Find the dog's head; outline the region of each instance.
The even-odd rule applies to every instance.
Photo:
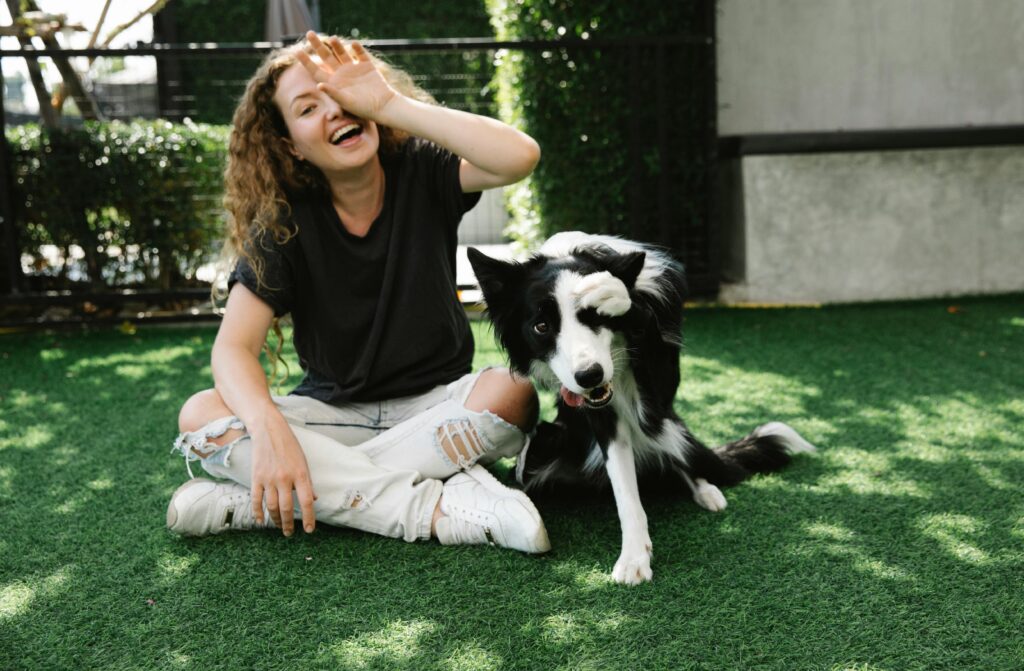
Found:
[[[560,258],[536,256],[522,263],[493,259],[470,247],[468,256],[484,296],[498,339],[508,354],[511,367],[522,374],[531,375],[542,384],[559,386],[562,400],[572,407],[603,407],[612,399],[611,383],[618,367],[625,363],[624,341],[618,337],[629,302],[629,296],[644,265],[644,252],[619,253],[608,247],[586,247]]]

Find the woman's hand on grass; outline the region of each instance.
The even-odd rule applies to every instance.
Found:
[[[375,122],[387,104],[399,94],[388,84],[369,55],[358,42],[345,43],[334,35],[324,43],[315,32],[309,31],[306,36],[319,58],[318,63],[302,50],[297,53],[297,58],[318,84],[319,88],[339,103],[346,112]]]
[[[305,456],[297,440],[284,418],[278,412],[272,412],[266,418],[263,426],[250,433],[253,443],[252,480],[252,502],[255,518],[260,524],[264,522],[263,502],[265,497],[267,510],[273,522],[285,536],[291,536],[294,530],[294,507],[292,503],[292,491],[297,495],[305,531],[310,534],[316,526],[313,504],[317,497],[313,490],[311,478]]]

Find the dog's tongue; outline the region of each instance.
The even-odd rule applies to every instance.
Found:
[[[561,386],[560,391],[561,398],[565,404],[571,407],[579,407],[583,405],[585,401],[584,397],[567,389],[565,386]]]

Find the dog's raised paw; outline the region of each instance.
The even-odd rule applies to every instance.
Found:
[[[572,291],[583,309],[593,308],[601,315],[613,317],[625,314],[631,308],[631,300],[625,284],[618,278],[605,271],[584,275],[576,284]]]
[[[612,576],[614,581],[621,584],[636,585],[652,580],[653,575],[651,567],[651,555],[648,551],[640,554],[622,554],[617,561],[613,569]]]
[[[727,502],[721,490],[716,486],[702,479],[697,479],[697,488],[694,494],[694,500],[697,504],[706,509],[713,512],[718,512],[724,510],[727,506]]]

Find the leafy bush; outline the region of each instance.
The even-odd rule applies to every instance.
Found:
[[[213,257],[222,226],[220,199],[228,129],[223,127],[153,121],[88,123],[81,128],[47,131],[33,124],[7,129],[13,163],[16,217],[20,234],[20,251],[32,257],[41,276],[53,276],[52,286],[60,287],[68,281],[69,263],[49,268],[41,249],[43,245],[56,245],[63,259],[70,259],[72,245],[82,248],[85,274],[91,284],[168,288],[195,282],[195,270]]]
[[[527,245],[556,231],[572,229],[628,236],[658,242],[680,252],[689,267],[707,265],[709,182],[708,147],[714,135],[709,40],[684,41],[681,36],[708,30],[706,1],[670,2],[639,0],[634,2],[554,0],[488,0],[488,9],[499,40],[619,39],[614,44],[561,46],[540,50],[508,50],[499,53],[496,79],[502,116],[538,139],[544,156],[532,178],[512,191],[509,202],[514,218],[509,234]]]

